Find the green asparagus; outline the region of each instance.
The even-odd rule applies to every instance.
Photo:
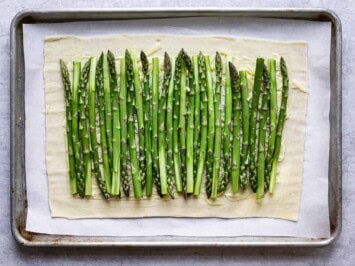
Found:
[[[109,161],[107,142],[106,131],[106,124],[105,111],[104,88],[103,65],[103,60],[104,56],[102,52],[99,58],[96,71],[96,87],[98,104],[100,127],[101,150],[103,163],[103,169],[105,180],[106,180],[107,190],[111,192],[111,171]]]
[[[212,186],[211,195],[211,199],[217,199],[218,186],[220,173],[221,149],[222,130],[221,111],[221,97],[222,75],[222,60],[220,55],[217,51],[215,58],[216,77],[215,78],[215,101],[214,105],[215,117],[215,133],[214,146],[213,163]]]
[[[138,199],[142,197],[142,182],[139,169],[139,161],[136,148],[135,133],[134,110],[134,101],[135,95],[133,81],[134,74],[133,71],[133,65],[132,58],[126,49],[125,57],[126,61],[126,68],[127,90],[128,90],[127,95],[127,104],[128,126],[128,139],[130,159],[130,164],[132,179],[134,193],[134,197]]]
[[[159,168],[161,187],[161,194],[165,196],[168,192],[167,185],[167,176],[166,153],[166,125],[165,121],[166,115],[166,111],[167,95],[170,81],[171,77],[171,63],[170,58],[166,52],[164,58],[164,72],[163,83],[162,88],[160,93],[159,102],[158,118],[159,126],[158,142],[159,156]]]
[[[70,81],[68,68],[67,67],[63,60],[60,60],[60,66],[62,78],[63,83],[65,91],[66,109],[66,127],[67,145],[68,151],[69,171],[69,175],[71,192],[73,195],[77,193],[77,186],[76,182],[77,176],[76,178],[75,162],[73,142],[72,135],[72,94]]]
[[[248,92],[248,82],[247,75],[245,71],[240,71],[240,87],[242,98],[242,146],[240,160],[241,160],[240,175],[240,185],[243,190],[245,190],[247,186],[248,182],[248,160],[249,138],[249,115]]]
[[[276,60],[270,59],[268,61],[268,65],[270,77],[270,116],[269,121],[270,125],[268,142],[268,146],[266,158],[265,163],[265,190],[269,189],[270,179],[270,175],[272,167],[272,159],[274,151],[276,134],[277,112],[277,94],[276,71]]]
[[[97,62],[96,57],[91,57],[90,62],[89,86],[88,107],[90,131],[91,155],[93,163],[93,167],[96,179],[101,192],[106,199],[108,199],[110,195],[109,194],[108,189],[105,178],[103,178],[101,172],[99,162],[99,155],[97,138],[96,125],[96,85],[95,81],[96,77],[96,68]]]
[[[168,192],[171,197],[174,198],[175,177],[174,173],[173,150],[173,114],[174,92],[174,76],[172,76],[170,80],[168,91],[166,110],[166,134],[167,156],[167,174]],[[171,71],[172,75],[175,75],[175,62],[174,58],[171,58]]]
[[[186,143],[186,193],[190,194],[193,193],[194,187],[194,171],[193,173],[194,160],[193,156],[194,156],[193,146],[194,140],[193,138],[194,134],[194,118],[195,90],[194,71],[193,64],[190,57],[185,51],[184,56],[185,65],[188,71],[188,75],[189,85],[187,91],[188,98],[187,107],[187,120]]]
[[[90,145],[88,129],[87,110],[88,112],[87,95],[88,95],[87,90],[87,85],[89,80],[90,64],[90,58],[85,64],[81,72],[81,75],[79,83],[79,131],[82,150],[83,168],[84,172],[85,186],[85,196],[90,196],[92,193],[91,170]]]
[[[265,166],[265,151],[266,125],[268,112],[269,110],[268,105],[268,101],[270,90],[270,80],[268,70],[264,64],[263,73],[263,83],[262,100],[260,117],[259,124],[258,152],[257,165],[258,165],[257,172],[257,184],[256,199],[260,199],[264,197],[264,188]]]
[[[85,197],[85,179],[84,172],[81,155],[81,145],[79,137],[79,112],[78,108],[79,102],[79,86],[81,67],[81,62],[73,62],[73,86],[72,109],[72,137],[74,149],[75,162],[76,166],[77,180],[77,190],[80,197]]]
[[[149,81],[150,77],[149,72],[149,62],[147,56],[142,50],[140,56],[142,65],[144,80],[143,84],[144,84],[143,96],[144,100],[144,124],[145,154],[146,174],[145,172],[146,190],[146,194],[148,197],[152,195],[153,176],[152,175],[152,155],[151,151],[152,147],[151,138],[151,118],[150,113],[151,115],[150,100],[150,88]]]
[[[236,77],[237,73],[231,73],[230,68],[231,63],[227,62],[226,72],[225,87],[225,102],[224,106],[225,110],[224,115],[224,121],[223,144],[224,168],[223,178],[220,180],[218,192],[221,193],[225,190],[228,184],[230,179],[231,153],[231,137],[232,115],[232,95],[235,96],[235,93],[232,94],[231,80],[231,76]]]
[[[181,65],[180,88],[180,97],[179,124],[179,138],[180,148],[181,170],[181,174],[183,186],[183,190],[185,197],[187,192],[186,190],[188,188],[186,187],[187,183],[186,172],[186,114],[187,116],[186,109],[186,97],[187,93],[186,84],[186,65],[185,60],[182,60]]]
[[[199,158],[197,166],[197,171],[195,184],[194,191],[194,196],[199,196],[201,188],[202,178],[204,174],[207,147],[208,115],[208,104],[207,89],[206,70],[204,57],[201,51],[198,57],[199,79],[200,83],[199,83],[201,95],[201,116],[200,114],[201,120],[200,119],[201,126],[200,145]]]
[[[280,61],[280,65],[282,77],[282,95],[280,108],[277,126],[277,129],[274,152],[272,168],[270,182],[269,192],[273,194],[275,189],[277,170],[277,166],[281,148],[282,134],[286,118],[287,104],[288,99],[289,81],[286,63],[283,57],[281,57]]]
[[[213,162],[214,141],[215,131],[215,121],[214,98],[214,94],[212,82],[212,76],[210,62],[210,58],[207,54],[204,58],[205,62],[206,74],[207,88],[208,106],[208,125],[207,150],[206,173],[206,192],[208,197],[211,197],[212,187]]]
[[[123,191],[126,197],[129,197],[130,189],[130,180],[128,172],[127,153],[127,126],[128,121],[127,116],[127,92],[126,71],[126,67],[125,58],[120,60],[120,82],[119,101],[121,132],[120,131],[121,141],[121,152],[120,156],[121,166],[121,173],[122,185]]]
[[[138,128],[139,150],[139,157],[140,173],[142,181],[142,184],[144,187],[145,183],[145,172],[146,168],[145,163],[145,140],[144,117],[142,87],[136,58],[133,52],[130,53],[132,59],[133,67],[134,86],[135,96],[135,103],[136,115],[138,122]]]
[[[250,112],[250,119],[249,140],[250,150],[249,154],[250,162],[250,174],[249,179],[252,190],[256,193],[257,185],[257,164],[256,160],[257,146],[257,125],[259,110],[260,94],[260,90],[263,72],[264,60],[263,58],[257,58],[256,63],[256,67],[254,79],[254,84],[252,94],[252,100]]]
[[[112,124],[113,130],[112,145],[113,149],[112,170],[112,186],[111,195],[120,195],[120,171],[121,173],[120,156],[121,150],[120,145],[121,141],[120,132],[121,128],[120,121],[119,98],[119,91],[117,83],[117,76],[115,60],[114,54],[110,51],[108,51],[107,56],[109,66],[110,76],[110,87],[112,94]]]
[[[200,99],[200,85],[199,76],[198,55],[193,55],[192,58],[193,65],[194,85],[195,100],[194,105],[194,123],[193,144],[193,175],[195,180],[196,178],[197,173],[198,151],[200,147],[200,141],[199,143],[200,137],[200,110],[201,106]]]
[[[158,194],[162,196],[162,193],[166,193],[166,191],[161,191],[160,171],[159,164],[158,130],[159,132],[158,122],[159,98],[159,58],[155,57],[153,60],[152,86],[152,147],[153,169],[154,173],[153,180],[157,189]]]
[[[240,164],[241,166],[240,157],[240,148],[241,144],[240,135],[240,130],[242,122],[242,105],[240,83],[240,78],[238,72],[233,64],[229,61],[229,66],[231,79],[232,95],[233,100],[232,105],[234,117],[233,118],[233,127],[232,162],[231,176],[232,182],[232,189],[233,193],[237,193],[239,188]]]
[[[103,94],[104,98],[104,105],[103,105],[105,116],[105,126],[107,143],[108,155],[109,164],[112,169],[113,148],[112,145],[112,117],[111,96],[110,77],[109,66],[106,54],[103,54],[103,82],[104,90]]]
[[[181,66],[183,58],[183,51],[181,51],[177,57],[175,64],[174,86],[173,103],[174,101],[173,110],[173,153],[174,169],[175,173],[176,189],[178,193],[183,191],[182,179],[181,174],[181,165],[179,149],[179,123],[180,89]]]

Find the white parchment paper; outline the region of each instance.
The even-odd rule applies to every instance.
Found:
[[[102,236],[142,236],[165,235],[194,236],[286,236],[309,237],[329,237],[328,190],[329,119],[329,106],[330,92],[329,73],[330,39],[331,24],[324,22],[311,22],[265,19],[210,18],[178,19],[128,21],[75,23],[24,25],[24,39],[26,75],[25,91],[26,113],[26,174],[28,210],[26,229],[33,232],[52,234]],[[308,41],[309,98],[306,131],[304,169],[300,216],[298,222],[267,218],[221,219],[217,218],[154,218],[132,219],[89,219],[71,220],[51,217],[48,200],[48,189],[45,160],[45,112],[43,70],[43,53],[44,37],[51,35],[70,35],[83,36],[121,34],[119,33],[146,34],[158,33],[163,34],[220,35],[290,41]]]

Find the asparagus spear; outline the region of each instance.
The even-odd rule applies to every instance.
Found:
[[[269,74],[267,69],[264,64],[263,73],[263,83],[262,100],[260,117],[259,126],[258,152],[258,156],[257,163],[258,167],[257,172],[257,186],[256,199],[260,199],[264,197],[264,188],[265,166],[265,151],[266,125],[268,112],[269,110],[268,105],[268,101],[270,90],[270,83]]]
[[[154,172],[153,179],[157,189],[159,195],[162,195],[161,187],[159,163],[159,159],[158,136],[158,130],[159,132],[158,123],[158,118],[159,84],[159,58],[155,57],[153,60],[152,86],[152,148],[153,168]],[[166,193],[166,191],[163,192]]]
[[[196,179],[197,169],[198,156],[198,152],[200,145],[199,141],[200,139],[200,105],[201,107],[200,100],[200,89],[199,74],[198,57],[199,56],[196,55],[192,56],[193,67],[194,83],[195,98],[194,109],[194,123],[193,144],[193,175]]]
[[[184,58],[185,64],[188,71],[188,76],[189,84],[187,92],[188,96],[187,111],[187,120],[186,143],[186,193],[193,193],[194,187],[194,175],[193,171],[194,161],[193,155],[194,157],[193,145],[194,141],[193,136],[194,138],[194,116],[195,92],[194,71],[193,64],[190,57],[185,51]]]
[[[161,188],[161,194],[165,196],[168,192],[167,187],[167,181],[166,148],[165,143],[166,145],[166,124],[165,126],[167,95],[170,81],[171,77],[171,63],[170,58],[166,52],[164,58],[164,73],[162,89],[160,93],[159,108],[158,112],[159,132],[158,138],[159,160],[159,168]]]
[[[240,167],[240,129],[242,122],[242,104],[241,100],[240,79],[238,73],[234,65],[230,61],[229,66],[231,78],[231,85],[233,93],[233,115],[234,113],[233,122],[233,130],[232,165],[231,173],[232,185],[232,189],[233,193],[237,193],[239,185]]]
[[[77,191],[75,163],[74,151],[72,135],[72,94],[70,81],[68,68],[67,67],[63,60],[60,59],[60,66],[62,78],[63,83],[65,91],[66,109],[66,131],[68,151],[69,171],[69,175],[71,192],[73,195],[77,193]]]
[[[112,117],[111,98],[110,77],[109,67],[108,63],[107,56],[106,54],[103,54],[103,69],[104,101],[104,107],[103,105],[105,116],[105,125],[107,142],[108,154],[108,158],[110,167],[112,167],[112,156],[113,152],[112,141]]]
[[[252,96],[252,100],[250,112],[250,133],[249,137],[250,153],[250,176],[249,178],[251,187],[254,192],[256,192],[257,186],[257,166],[256,162],[257,140],[257,127],[259,103],[260,89],[262,78],[264,62],[264,58],[257,58],[256,63],[256,67],[254,79],[254,83]]]
[[[135,100],[136,114],[138,122],[138,127],[139,149],[139,163],[141,172],[142,184],[144,187],[145,183],[145,167],[146,169],[145,162],[145,141],[144,116],[143,105],[142,88],[139,73],[137,62],[137,60],[133,52],[130,53],[132,59],[133,67],[134,84],[135,94]]]
[[[242,97],[242,129],[243,133],[242,138],[242,146],[240,160],[241,160],[240,175],[240,184],[242,189],[245,190],[247,186],[248,178],[248,159],[249,137],[249,115],[248,92],[248,84],[247,75],[245,71],[240,71],[240,86]]]
[[[179,133],[178,135],[179,121],[180,89],[181,66],[183,58],[182,51],[178,54],[175,64],[174,87],[173,102],[174,100],[173,113],[173,156],[176,186],[177,192],[182,192],[183,188],[182,184],[181,171],[181,165],[179,149]]]
[[[120,87],[119,96],[120,114],[121,134],[121,152],[120,156],[121,166],[121,172],[122,186],[124,194],[128,197],[130,190],[130,179],[128,174],[127,155],[127,128],[126,126],[128,122],[127,115],[127,94],[126,71],[126,64],[125,59],[120,59]]]
[[[145,53],[142,50],[140,56],[143,70],[144,82],[143,99],[144,97],[144,129],[145,149],[146,171],[145,176],[146,174],[146,195],[151,197],[152,193],[152,186],[153,182],[152,171],[152,162],[151,145],[152,147],[151,140],[151,132],[150,113],[151,115],[150,106],[150,101],[149,70],[149,64],[148,59]]]
[[[90,59],[85,64],[81,72],[81,75],[79,83],[79,125],[79,129],[82,151],[83,165],[85,184],[85,196],[89,196],[92,194],[91,171],[90,145],[89,138],[88,130],[87,111],[87,86],[89,78],[90,66]]]
[[[173,111],[174,89],[174,77],[173,75],[170,80],[168,91],[167,103],[166,110],[166,134],[167,156],[167,174],[168,192],[171,197],[174,198],[174,189],[175,183],[173,156]],[[172,67],[171,72],[174,76],[175,73],[175,63],[173,57],[171,60],[171,65]]]
[[[270,76],[270,131],[268,141],[268,146],[265,164],[265,190],[269,189],[270,179],[270,174],[272,167],[272,159],[274,151],[276,134],[277,112],[277,94],[276,71],[276,60],[272,59],[268,59],[268,65]]]
[[[112,122],[113,130],[112,145],[113,149],[112,170],[112,182],[111,195],[120,195],[120,171],[121,173],[120,156],[121,151],[120,144],[121,141],[120,136],[120,132],[121,128],[120,121],[119,98],[119,92],[117,82],[117,75],[114,54],[110,51],[108,51],[107,56],[109,66],[110,76],[110,88],[112,92]]]
[[[220,155],[221,147],[222,132],[221,117],[221,96],[222,74],[222,60],[220,55],[217,51],[215,58],[216,77],[215,82],[215,102],[214,106],[215,116],[215,133],[214,146],[213,163],[212,186],[211,195],[211,199],[216,199],[218,190],[218,185],[220,173],[220,165],[221,153]]]
[[[199,160],[198,161],[196,178],[194,190],[194,195],[199,197],[201,188],[202,178],[204,173],[206,156],[207,144],[207,131],[208,121],[207,123],[208,115],[208,99],[206,90],[207,90],[206,70],[204,58],[203,54],[200,52],[198,59],[199,74],[199,78],[200,84],[199,83],[201,94],[201,122],[201,131]]]
[[[97,61],[95,57],[91,57],[90,62],[89,86],[88,107],[89,118],[90,132],[91,154],[94,168],[94,171],[98,185],[104,197],[107,199],[109,198],[109,193],[107,187],[106,180],[102,176],[99,163],[99,156],[96,127],[96,86],[95,82],[96,74],[96,67]]]
[[[287,104],[288,96],[289,85],[289,81],[286,63],[283,57],[281,57],[280,61],[280,65],[282,77],[282,95],[280,108],[277,126],[277,131],[276,136],[274,153],[272,167],[270,182],[269,192],[274,193],[276,181],[277,169],[277,165],[280,153],[281,148],[282,134],[286,117]]]
[[[103,60],[104,56],[102,52],[99,58],[96,71],[96,85],[97,91],[98,105],[100,125],[101,153],[102,151],[103,169],[104,175],[106,182],[108,192],[111,191],[111,171],[109,163],[108,149],[107,145],[106,128],[105,121],[106,123],[105,114],[105,110],[104,89]]]
[[[134,196],[138,199],[142,197],[142,185],[140,173],[139,168],[139,162],[136,148],[135,137],[134,109],[134,97],[135,95],[133,81],[133,64],[132,59],[127,49],[125,54],[126,64],[126,71],[127,87],[128,91],[127,96],[127,104],[128,126],[128,138],[130,159],[133,188],[134,192]]]
[[[186,86],[186,65],[185,60],[182,60],[181,65],[180,87],[180,101],[179,122],[179,131],[180,151],[182,179],[184,195],[186,196],[186,187],[187,183],[186,176],[186,97],[187,93]]]
[[[208,139],[207,147],[206,178],[206,192],[208,197],[211,197],[212,187],[213,162],[214,139],[215,133],[215,121],[214,98],[214,93],[212,85],[212,77],[210,65],[210,58],[208,55],[204,57],[206,70],[207,91],[208,103],[208,134],[207,141]]]
[[[218,193],[225,191],[230,179],[230,174],[231,156],[230,158],[231,150],[231,131],[232,121],[232,98],[231,75],[235,78],[238,73],[231,73],[230,68],[234,66],[234,72],[236,71],[235,66],[227,62],[226,72],[225,89],[225,108],[224,121],[223,144],[224,168],[224,173],[222,178],[219,184]],[[232,89],[238,89],[237,84],[234,84],[236,87]],[[233,97],[236,97],[235,93],[233,93]]]
[[[79,118],[79,112],[78,108],[79,100],[79,86],[81,67],[81,62],[73,62],[73,81],[72,116],[72,137],[74,148],[74,152],[76,168],[77,176],[77,190],[81,198],[85,196],[85,179],[83,171],[83,167],[81,155],[81,145],[79,137],[79,130],[78,126]]]

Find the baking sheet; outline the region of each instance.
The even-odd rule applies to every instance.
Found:
[[[27,230],[37,232],[59,234],[90,235],[176,235],[199,236],[250,235],[324,237],[329,237],[329,224],[327,198],[328,167],[329,113],[329,69],[330,23],[283,21],[268,20],[232,19],[231,18],[203,19],[151,20],[144,23],[133,21],[127,22],[85,23],[28,25],[24,25],[26,76],[26,163],[28,202],[29,206],[27,224]],[[310,95],[307,120],[305,165],[300,217],[299,223],[270,219],[250,219],[228,220],[211,218],[198,220],[182,218],[153,218],[136,220],[128,219],[87,220],[73,221],[50,217],[48,205],[48,196],[43,189],[46,185],[47,180],[44,167],[44,110],[43,83],[43,36],[65,34],[86,35],[124,33],[138,33],[171,32],[178,33],[208,35],[230,35],[240,37],[251,37],[268,38],[282,40],[306,40],[309,44],[309,59]],[[283,33],[293,31],[292,38],[284,38]],[[318,40],[311,40],[316,30]],[[36,156],[30,156],[36,150]],[[259,31],[262,25],[263,32]],[[32,49],[30,54],[28,48]]]

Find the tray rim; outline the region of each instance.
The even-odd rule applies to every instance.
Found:
[[[83,9],[27,9],[19,11],[12,20],[10,28],[10,50],[11,62],[10,95],[11,145],[10,154],[11,176],[11,231],[18,244],[25,246],[73,246],[78,247],[83,246],[108,247],[159,247],[163,246],[174,247],[185,247],[189,246],[200,247],[270,247],[274,246],[297,247],[317,247],[326,246],[334,242],[340,234],[342,225],[342,101],[341,78],[342,60],[341,56],[342,28],[340,20],[336,13],[331,10],[322,8],[137,8],[128,8],[104,9],[87,8]],[[331,90],[334,90],[336,102],[331,102],[335,109],[335,118],[336,127],[334,132],[335,136],[330,136],[330,146],[334,144],[335,148],[334,154],[330,154],[329,157],[333,156],[336,164],[334,170],[335,180],[332,188],[338,205],[335,220],[335,225],[329,238],[318,239],[285,237],[212,237],[207,241],[200,237],[173,237],[169,236],[155,237],[144,237],[145,241],[127,240],[135,237],[96,237],[49,235],[28,232],[19,223],[19,219],[25,219],[26,213],[26,198],[23,204],[22,213],[24,217],[16,217],[16,212],[19,208],[16,195],[19,186],[26,193],[25,169],[20,170],[22,180],[17,180],[17,173],[25,164],[18,159],[18,149],[24,151],[25,147],[19,147],[24,138],[19,131],[25,131],[24,116],[18,115],[21,110],[16,106],[20,96],[15,92],[19,85],[24,92],[24,76],[19,78],[16,66],[23,57],[17,53],[17,31],[25,19],[30,19],[34,16],[49,14],[56,15],[51,22],[45,20],[37,23],[53,23],[67,21],[63,16],[78,13],[87,16],[91,15],[95,18],[85,20],[114,20],[106,16],[117,14],[117,19],[123,14],[123,19],[138,19],[133,14],[148,15],[142,19],[156,16],[160,18],[167,17],[202,16],[221,16],[225,12],[240,16],[269,18],[311,20],[317,21],[316,16],[320,16],[327,21],[332,22],[331,58],[335,64],[331,64],[330,75]],[[36,236],[49,236],[54,238],[50,241],[36,240]],[[81,21],[84,19],[71,17],[70,21]],[[158,240],[171,237],[177,240]],[[161,16],[162,11],[167,16]],[[302,17],[302,13],[309,16]],[[194,238],[201,239],[195,242]],[[71,239],[82,239],[82,241],[75,240]],[[230,239],[237,239],[235,242]]]

